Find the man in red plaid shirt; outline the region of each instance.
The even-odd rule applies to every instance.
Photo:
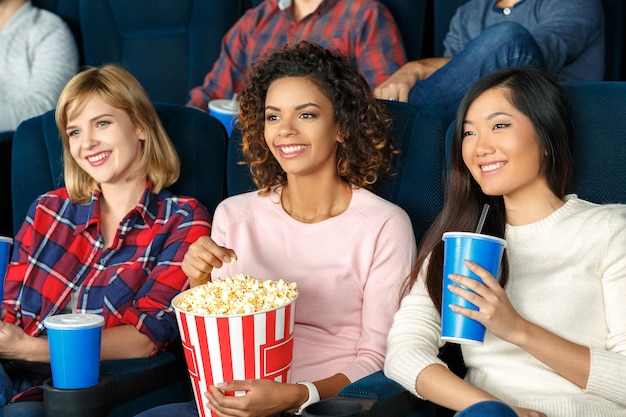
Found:
[[[206,112],[211,99],[230,98],[242,88],[247,68],[261,56],[270,50],[288,45],[295,45],[298,41],[305,40],[318,43],[329,49],[336,48],[353,61],[372,89],[383,82],[407,61],[400,35],[392,16],[385,6],[374,0],[265,0],[261,4],[245,13],[223,38],[221,52],[211,71],[205,77],[204,84],[191,90],[188,105]]]

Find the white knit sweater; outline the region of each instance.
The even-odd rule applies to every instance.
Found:
[[[520,348],[497,338],[487,330],[484,345],[465,345],[461,348],[468,371],[466,380],[510,404],[542,411],[550,417],[599,417],[626,416],[626,205],[597,205],[568,195],[565,205],[548,217],[534,224],[506,228],[507,251],[511,272],[506,291],[514,307],[525,318],[571,341],[591,348],[591,369],[586,389],[581,389],[560,376]],[[443,343],[440,338],[440,319],[420,277],[397,313],[388,340],[385,373],[415,394],[415,385],[418,374],[428,365],[442,362],[435,356]]]
[[[0,131],[15,130],[19,122],[54,108],[61,91],[67,82],[78,70],[78,52],[72,33],[60,17],[48,11],[35,7],[28,1],[16,12],[0,31]]]

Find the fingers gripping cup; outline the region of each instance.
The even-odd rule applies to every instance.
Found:
[[[44,324],[47,329],[52,375],[52,383],[55,388],[70,389],[87,388],[98,384],[99,378],[100,355],[102,328],[104,324],[104,318],[96,314],[62,314],[48,317],[44,320]]]
[[[447,232],[443,234],[444,248],[442,319],[442,339],[456,343],[479,344],[483,342],[486,328],[479,322],[452,311],[449,305],[456,305],[475,310],[479,310],[475,305],[448,290],[448,284],[456,284],[448,278],[450,274],[456,274],[466,276],[482,282],[482,280],[468,269],[464,261],[469,260],[488,270],[493,276],[497,278],[506,241],[503,239],[487,235],[467,232]]]
[[[238,101],[230,99],[218,99],[209,101],[209,114],[219,120],[226,128],[228,136],[230,137],[233,128],[237,120],[239,109],[239,105]]]
[[[295,301],[298,295],[294,285],[281,281],[264,281],[240,274],[234,277],[218,279],[201,286],[195,287],[176,296],[173,302],[199,417],[216,416],[207,408],[205,394],[211,386],[224,381],[254,379],[270,379],[280,382],[289,382],[293,350],[293,337],[295,322]],[[227,395],[246,395],[238,391]]]

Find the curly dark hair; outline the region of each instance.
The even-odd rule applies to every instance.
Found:
[[[337,148],[337,172],[344,181],[356,187],[369,187],[377,181],[380,174],[390,171],[392,157],[395,151],[389,135],[391,121],[383,105],[373,95],[367,83],[358,71],[341,53],[323,48],[318,44],[302,41],[296,45],[273,51],[252,66],[248,74],[246,85],[240,96],[240,110],[238,126],[243,133],[242,139],[243,163],[248,164],[255,183],[260,190],[266,192],[275,185],[284,185],[287,181],[287,176],[269,149],[264,138],[265,102],[268,89],[274,81],[287,77],[303,77],[313,82],[332,104],[335,123],[343,140]]]

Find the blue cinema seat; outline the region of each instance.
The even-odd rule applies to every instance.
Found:
[[[240,7],[237,1],[225,0],[79,0],[79,12],[86,65],[99,65],[112,62],[120,64],[137,77],[154,101],[183,104],[187,102],[189,90],[203,82],[204,77],[211,69],[219,53],[221,40],[224,35],[240,15]]]
[[[423,49],[424,32],[426,25],[426,0],[380,0],[389,10],[393,16],[399,30],[407,57],[408,61],[417,60],[423,58],[422,47]]]
[[[623,114],[626,107],[626,81],[615,81],[613,82],[594,82],[578,83],[567,87],[575,131],[574,146],[574,175],[570,191],[582,198],[598,203],[626,203],[626,146],[624,146],[624,137],[626,130],[626,119]]]
[[[12,212],[11,181],[10,183],[11,173],[11,152],[12,140],[14,132],[11,131],[0,132],[0,236],[5,236],[10,237],[13,235]]]
[[[93,398],[78,394],[43,390],[48,416],[62,415],[70,417],[73,405],[92,400],[102,401],[102,408],[108,417],[132,416],[141,411],[162,404],[192,399],[189,387],[189,376],[179,344],[175,344],[169,349],[149,358],[102,361],[101,366],[101,382],[105,389]],[[225,129],[218,120],[207,114],[185,106],[167,103],[156,103],[155,107],[164,127],[175,146],[181,162],[181,173],[177,182],[169,188],[173,193],[195,197],[212,212],[223,197],[227,138]],[[54,110],[22,122],[15,131],[12,152],[12,186],[14,221],[15,234],[26,215],[28,208],[38,195],[63,185],[62,146],[54,119]]]

